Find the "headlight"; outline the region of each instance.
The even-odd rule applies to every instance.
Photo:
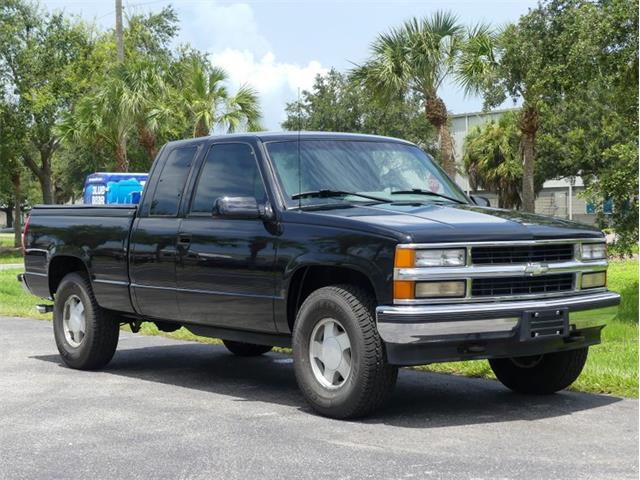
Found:
[[[419,250],[400,248],[396,250],[395,268],[433,267],[464,266],[466,263],[466,249],[441,249]]]
[[[466,253],[465,249],[439,249],[437,250],[417,250],[415,256],[416,260],[415,267],[464,266],[466,262]]]
[[[600,287],[604,287],[606,284],[606,271],[590,273],[582,273],[581,289],[587,289]]]
[[[606,259],[606,243],[583,243],[581,246],[581,256],[583,260],[591,260]]]
[[[415,290],[416,298],[445,298],[465,297],[465,281],[434,281],[432,282],[422,282],[416,283]]]

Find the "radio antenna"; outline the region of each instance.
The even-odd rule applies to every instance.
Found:
[[[299,195],[302,193],[301,180],[301,144],[300,144],[302,124],[301,109],[301,102],[300,87],[298,87],[298,99],[297,103],[298,111],[298,123],[297,146],[297,152],[298,174],[298,198],[299,210],[301,209],[302,197]]]

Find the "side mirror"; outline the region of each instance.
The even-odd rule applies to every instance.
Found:
[[[490,207],[491,205],[489,199],[483,196],[475,195],[471,194],[470,197],[471,199],[476,205]]]
[[[257,201],[254,197],[221,197],[217,199],[213,209],[213,215],[238,219],[253,219],[266,218],[268,208],[264,206],[259,205]]]

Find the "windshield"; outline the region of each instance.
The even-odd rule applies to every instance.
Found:
[[[298,205],[298,194],[303,193],[300,200],[302,205],[351,202],[369,203],[376,200],[354,195],[361,194],[391,202],[405,201],[436,202],[468,202],[458,186],[446,176],[430,157],[417,147],[393,142],[330,140],[301,140],[298,148],[298,141],[272,142],[266,145],[270,157],[280,179],[289,206]],[[342,192],[338,195],[309,195],[309,192]],[[297,175],[300,162],[301,176]]]

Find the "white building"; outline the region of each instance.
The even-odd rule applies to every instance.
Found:
[[[591,224],[595,223],[595,215],[587,213],[587,203],[577,195],[585,189],[581,178],[565,178],[549,180],[544,183],[543,188],[538,194],[535,204],[536,213],[544,214]],[[476,112],[451,115],[451,133],[453,138],[455,159],[458,166],[462,167],[464,141],[467,135],[475,126],[482,125],[491,121],[497,121],[509,109],[486,112]],[[456,182],[469,193],[470,189],[467,177],[459,174],[456,177]],[[497,206],[497,195],[491,192],[477,192],[490,199],[492,205]],[[464,168],[459,168],[460,172]]]

